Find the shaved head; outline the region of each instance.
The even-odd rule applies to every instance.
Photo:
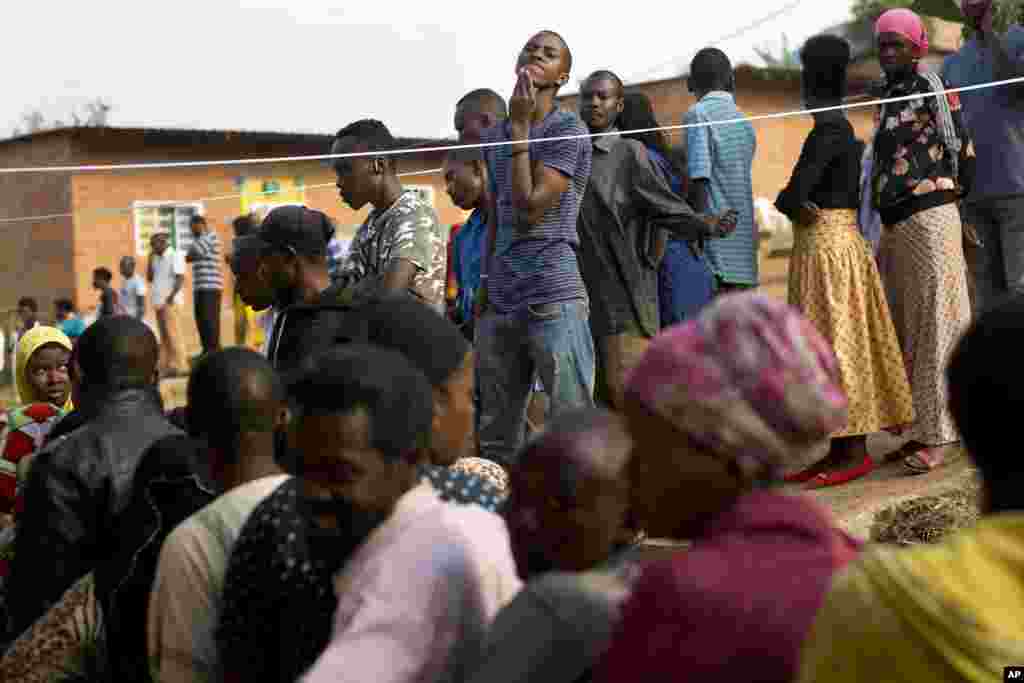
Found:
[[[525,578],[548,571],[586,571],[607,560],[618,546],[629,543],[634,536],[629,513],[627,467],[633,443],[622,417],[598,408],[560,414],[547,426],[546,431],[526,446],[510,473],[510,495],[506,503],[505,513],[518,572]]]
[[[118,390],[155,385],[159,348],[156,337],[147,325],[134,317],[124,316],[102,318],[87,329],[78,342],[76,358],[82,373],[83,384],[92,387],[104,387],[110,390]]]
[[[458,102],[456,106],[468,112],[477,113],[489,113],[499,120],[507,118],[507,106],[505,100],[494,90],[484,88],[471,91],[462,97]]]
[[[541,30],[538,35],[549,35],[557,39],[561,43],[565,53],[563,64],[566,72],[571,73],[573,61],[572,52],[563,36],[552,30]]]
[[[607,80],[615,84],[617,92],[621,98],[624,94],[624,84],[617,74],[609,70],[599,70],[594,72],[587,78],[585,82],[595,82],[601,80]]]
[[[233,347],[213,353],[203,359],[191,374],[187,388],[188,402],[187,412],[189,432],[194,436],[204,438],[213,446],[221,450],[231,463],[237,455],[235,445],[241,432],[273,432],[284,401],[284,391],[280,381],[267,359],[260,354],[242,347]]]
[[[563,483],[569,490],[565,492],[573,495],[581,482],[586,479],[598,479],[606,481],[619,481],[624,477],[631,450],[632,441],[623,418],[615,413],[600,409],[586,409],[561,413],[547,424],[543,433],[531,441],[524,449],[519,459],[520,464],[536,458],[559,460],[564,474]]]

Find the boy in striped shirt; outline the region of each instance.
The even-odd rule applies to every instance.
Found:
[[[220,349],[220,316],[223,285],[223,277],[221,269],[222,255],[220,241],[216,232],[210,229],[204,217],[199,215],[193,215],[190,225],[194,239],[186,256],[186,261],[192,264],[193,272],[193,291],[194,313],[202,347],[202,356]]]
[[[507,467],[513,465],[524,436],[528,399],[538,377],[550,398],[550,414],[593,405],[595,358],[589,323],[589,301],[576,256],[579,241],[577,226],[581,202],[591,176],[592,148],[586,127],[576,114],[556,107],[557,91],[569,81],[572,59],[567,43],[555,32],[541,31],[528,40],[520,52],[516,67],[517,84],[509,104],[509,119],[481,132],[481,143],[504,143],[483,149],[495,193],[495,238],[486,280],[482,280],[482,312],[476,323],[477,378],[481,397],[479,431],[481,455]]]

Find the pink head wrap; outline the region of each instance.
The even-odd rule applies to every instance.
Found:
[[[737,464],[743,473],[752,478],[773,477],[793,462],[806,457],[806,448],[815,446],[847,423],[847,400],[841,388],[837,363],[830,345],[796,309],[759,293],[742,293],[717,299],[695,320],[665,330],[655,338],[627,380],[626,396],[674,425],[704,447]]]
[[[913,11],[904,8],[890,9],[882,14],[876,22],[875,35],[877,36],[883,33],[894,33],[905,37],[914,45],[916,56],[921,57],[928,53],[929,45],[926,28],[920,17]]]

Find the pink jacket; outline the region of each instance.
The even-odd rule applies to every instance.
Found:
[[[335,586],[339,601],[332,640],[302,683],[459,681],[474,669],[482,655],[486,631],[497,612],[521,589],[503,519],[481,508],[442,502],[429,484],[424,482],[401,498],[390,518],[370,536],[336,579]]]

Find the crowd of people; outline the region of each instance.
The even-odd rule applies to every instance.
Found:
[[[369,118],[340,129],[331,148],[341,201],[371,212],[339,260],[333,221],[306,206],[276,207],[259,223],[239,218],[227,260],[235,281],[236,313],[270,312],[263,350],[219,348],[220,246],[201,218],[193,221],[196,313],[205,350],[188,377],[186,406],[166,411],[158,382],[174,371],[173,303],[183,284],[184,262],[157,234],[147,273],[160,335],[143,322],[145,283],[117,295],[104,268],[93,275],[106,315],[73,335],[29,318],[17,344],[18,406],[8,413],[0,472],[0,588],[5,642],[0,681],[361,681],[884,680],[988,681],[1024,659],[1020,630],[1024,515],[1001,412],[1024,406],[1008,350],[1024,339],[1024,298],[1006,278],[988,289],[972,324],[959,205],[973,197],[992,148],[972,136],[978,119],[953,96],[929,96],[948,82],[917,69],[927,41],[923,22],[909,10],[892,10],[879,19],[876,32],[888,95],[921,94],[883,107],[869,153],[840,111],[819,113],[778,207],[797,223],[788,305],[759,293],[750,173],[756,140],[748,124],[704,125],[738,116],[728,57],[709,47],[693,58],[687,156],[680,160],[660,134],[628,132],[655,119],[649,100],[628,94],[613,71],[597,71],[582,82],[578,113],[558,109],[554,96],[570,77],[573,56],[562,36],[545,30],[529,38],[516,60],[514,93],[507,103],[490,90],[474,90],[455,104],[454,121],[461,142],[501,143],[456,150],[445,161],[444,178],[453,203],[473,213],[446,244],[430,204],[398,179],[389,129]],[[882,429],[907,433],[900,456],[917,473],[941,464],[940,446],[962,439],[983,480],[983,521],[940,546],[912,550],[864,547],[809,498],[779,491],[785,483],[840,484],[873,469],[865,437]],[[805,102],[818,109],[843,101],[851,48],[839,37],[817,36],[801,50]],[[988,33],[990,5],[963,0],[981,41],[957,59],[999,51],[998,69],[1024,69],[1023,45]],[[647,536],[691,541],[689,547],[654,561],[641,552]],[[550,401],[544,430],[527,438],[528,401],[540,390]],[[1008,90],[998,106],[1018,112],[1019,92]],[[878,221],[884,226],[876,252],[865,234]],[[974,224],[986,245],[996,223]]]
[[[147,294],[152,305],[161,346],[161,375],[171,379],[188,373],[181,334],[179,309],[182,303],[186,264],[192,264],[194,317],[201,344],[201,356],[220,349],[221,302],[223,286],[222,252],[217,232],[210,228],[203,216],[195,214],[190,221],[192,240],[186,253],[172,247],[170,231],[160,227],[151,237],[145,276],[137,272],[137,258],[128,254],[119,260],[120,287],[115,287],[113,271],[103,265],[92,271],[92,286],[98,293],[97,303],[86,319],[79,313],[70,299],[60,298],[54,301],[54,325],[75,342],[84,332],[88,325],[103,318],[124,315],[145,321],[147,312]],[[19,325],[11,340],[11,351],[17,348],[19,337],[40,324],[38,300],[34,297],[22,297],[18,303]]]

